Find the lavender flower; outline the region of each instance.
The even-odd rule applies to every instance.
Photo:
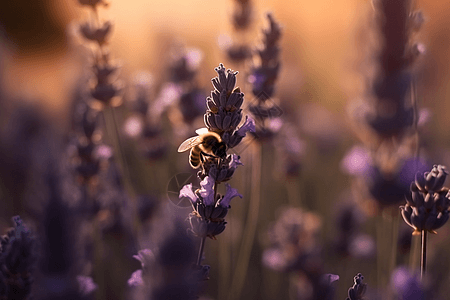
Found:
[[[198,236],[203,238],[207,236],[214,239],[216,235],[222,232],[225,228],[226,223],[223,219],[228,212],[230,200],[236,196],[243,197],[235,190],[227,185],[227,192],[224,196],[217,195],[216,185],[231,178],[237,166],[242,164],[237,155],[227,155],[222,158],[214,155],[210,155],[201,150],[200,155],[205,158],[201,163],[202,170],[197,174],[202,181],[201,184],[202,188],[192,193],[192,184],[184,186],[180,192],[180,198],[185,197],[190,199],[194,209],[189,218],[192,232]],[[247,117],[243,125],[238,128],[242,115],[243,94],[239,92],[239,88],[235,88],[237,72],[229,70],[226,71],[222,63],[214,70],[218,73],[218,77],[211,79],[215,89],[206,100],[208,109],[204,117],[204,120],[208,130],[219,134],[222,141],[226,144],[227,148],[235,147],[245,136],[248,131],[254,131],[254,121]]]
[[[434,165],[431,172],[417,173],[415,182],[411,182],[411,193],[406,196],[407,205],[401,207],[402,216],[405,222],[414,229],[413,235],[425,230],[435,234],[435,230],[443,226],[449,218],[449,213],[448,209],[450,205],[449,189],[443,186],[448,173],[443,165]]]
[[[278,118],[282,112],[273,99],[270,101],[267,100],[272,99],[275,92],[275,84],[277,79],[281,64],[279,56],[280,51],[279,42],[281,35],[281,26],[276,22],[271,13],[267,13],[267,17],[269,21],[269,28],[263,31],[264,36],[261,48],[257,50],[258,56],[258,63],[253,66],[247,79],[252,86],[252,93],[257,99],[247,107],[252,114],[262,124],[254,135],[260,139],[272,138],[275,134],[267,125],[265,121],[269,119]]]
[[[230,206],[230,202],[235,196],[243,197],[233,188],[227,184],[226,187],[227,189],[225,195],[221,196],[217,193],[215,200],[214,197],[215,193],[214,188],[214,177],[206,176],[201,183],[202,188],[192,192],[192,184],[185,185],[180,191],[180,198],[186,197],[190,199],[194,209],[194,212],[190,214],[191,231],[197,236],[202,237],[209,237],[213,239],[225,229],[226,222],[224,220]]]
[[[97,42],[99,46],[103,46],[107,40],[107,36],[110,34],[112,26],[111,22],[107,21],[102,24],[97,26],[91,22],[87,22],[80,25],[80,31],[84,38],[91,41]]]
[[[426,299],[425,294],[424,288],[420,281],[418,274],[411,273],[406,267],[397,267],[393,272],[391,276],[391,285],[396,294],[403,300],[422,300]]]
[[[93,293],[98,287],[95,283],[91,277],[79,275],[76,278],[78,282],[81,295],[86,296],[87,296]]]
[[[270,228],[268,234],[269,234],[270,246],[264,251],[262,260],[264,265],[274,270],[289,273],[300,274],[299,279],[298,299],[319,300],[333,300],[334,289],[331,283],[338,279],[338,275],[326,274],[321,257],[321,247],[318,238],[319,231],[321,227],[321,221],[318,216],[312,213],[306,212],[298,208],[285,208],[275,223]],[[307,291],[301,289],[307,287]]]
[[[36,245],[37,241],[28,228],[24,225],[20,216],[12,217],[15,227],[9,230],[7,234],[1,237],[0,268],[0,296],[5,299],[27,299],[31,291],[31,285],[33,281],[32,273],[37,260],[36,249]]]
[[[250,26],[252,19],[252,5],[251,0],[235,0],[235,9],[233,13],[232,19],[235,30],[240,31],[245,30]]]
[[[309,272],[309,259],[314,260],[319,251],[319,245],[318,236],[321,225],[321,221],[319,217],[313,213],[305,212],[298,208],[286,208],[281,213],[278,219],[271,227],[268,232],[270,243],[270,247],[263,252],[263,263],[270,268],[279,271],[288,272],[294,270],[301,270]]]
[[[252,53],[249,47],[245,45],[233,45],[235,44],[228,46],[225,50],[227,54],[228,59],[234,62],[242,62],[248,59],[252,56]]]
[[[242,111],[241,107],[244,99],[244,94],[240,92],[239,87],[235,88],[236,80],[236,75],[239,73],[229,70],[226,71],[222,63],[214,70],[218,73],[218,77],[213,78],[212,82],[215,89],[211,94],[211,97],[207,97],[207,110],[204,116],[204,120],[208,130],[216,132],[222,135],[227,133],[224,139],[225,143],[229,144],[229,139],[232,139],[237,133],[235,132],[242,119]],[[233,140],[233,144],[229,145],[230,148],[234,147],[236,143]]]
[[[382,159],[373,158],[365,148],[360,146],[354,146],[343,159],[341,163],[341,167],[343,171],[361,181],[363,186],[367,188],[368,196],[379,204],[380,207],[399,204],[404,200],[404,195],[409,192],[410,183],[414,178],[414,174],[415,170],[425,170],[429,165],[422,160],[409,157],[403,158],[398,157],[396,163],[397,167],[393,169],[384,167],[390,165],[389,161],[381,155],[386,154],[380,148],[377,153]]]
[[[237,146],[245,136],[248,131],[254,131],[255,127],[252,119],[247,117],[243,125],[239,127],[242,117],[242,107],[244,94],[240,92],[239,88],[235,88],[237,72],[229,70],[225,71],[225,67],[221,64],[215,70],[219,75],[211,80],[215,90],[211,92],[211,97],[206,97],[207,110],[203,120],[207,128],[196,130],[200,137],[194,137],[184,141],[178,150],[182,152],[191,149],[189,161],[192,167],[202,167],[197,176],[201,179],[201,188],[193,192],[191,184],[185,185],[180,191],[179,198],[188,197],[194,210],[189,216],[190,231],[201,239],[196,265],[205,279],[209,270],[201,265],[206,237],[213,239],[225,230],[226,224],[225,217],[230,207],[230,201],[237,196],[242,197],[237,190],[226,184],[226,192],[224,196],[217,193],[217,186],[222,182],[230,179],[238,165],[242,165],[239,156],[225,153],[228,149]]]
[[[399,1],[379,0],[373,2],[377,13],[377,22],[381,47],[380,51],[376,56],[378,71],[373,81],[372,91],[374,98],[373,100],[374,112],[366,116],[366,120],[370,126],[380,137],[384,138],[401,135],[405,133],[406,129],[412,126],[414,118],[413,108],[407,104],[406,96],[412,82],[413,76],[411,67],[420,53],[418,44],[412,42],[413,34],[418,31],[423,21],[420,13],[411,13],[411,0]]]
[[[180,46],[174,46],[173,53],[168,70],[170,80],[179,90],[176,101],[174,107],[178,109],[182,116],[184,123],[190,125],[199,117],[203,115],[205,106],[204,99],[206,95],[202,89],[198,85],[196,78],[203,55],[201,50],[194,48],[187,48],[182,45]]]
[[[207,276],[207,270],[209,270],[209,266],[198,268],[192,265],[195,255],[195,248],[192,239],[186,233],[180,223],[176,222],[174,228],[166,227],[165,238],[157,246],[154,250],[146,249],[141,250],[133,257],[141,262],[141,269],[134,272],[128,281],[128,285],[136,292],[140,292],[141,299],[153,299],[157,300],[170,299],[191,300],[195,299],[199,288],[199,281],[206,279],[202,276]]]
[[[123,127],[126,136],[136,142],[138,150],[144,157],[150,160],[157,160],[162,158],[166,154],[168,146],[166,139],[163,138],[163,129],[159,120],[161,111],[157,113],[154,113],[154,106],[157,104],[152,102],[152,97],[150,97],[152,80],[150,74],[141,71],[136,77],[134,87],[134,96],[130,102],[130,107],[133,112],[125,121]]]
[[[91,96],[98,101],[93,104],[99,108],[110,105],[115,106],[121,105],[121,101],[117,99],[122,89],[122,83],[113,79],[113,75],[118,71],[118,65],[113,63],[110,58],[105,46],[112,27],[112,23],[107,21],[100,25],[98,21],[92,20],[91,21],[81,24],[79,29],[81,34],[87,41],[96,42],[98,46],[94,55],[94,64],[92,68],[95,77],[92,81]],[[97,7],[98,4],[106,4],[105,2],[96,0],[79,0],[80,4],[91,6],[94,14],[98,16]]]
[[[252,92],[262,102],[273,96],[275,89],[275,83],[279,73],[280,65],[279,55],[280,49],[278,45],[281,35],[281,26],[276,22],[271,13],[267,13],[267,17],[270,25],[269,29],[263,31],[264,36],[262,48],[258,50],[260,61],[260,65],[252,69],[249,80],[253,87]]]

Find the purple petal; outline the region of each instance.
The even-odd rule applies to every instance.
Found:
[[[246,115],[246,120],[244,124],[237,130],[237,134],[244,137],[245,136],[247,132],[255,132],[255,122],[251,117],[247,116]]]
[[[132,255],[134,256],[132,257],[141,262],[141,266],[144,267],[149,264],[150,260],[154,260],[154,256],[153,252],[149,249],[143,249],[138,251],[138,255]]]
[[[127,283],[130,287],[143,286],[144,284],[142,276],[142,270],[138,270],[134,272],[133,272],[130,278]]]
[[[198,199],[192,189],[192,183],[191,183],[184,186],[183,187],[180,191],[179,196],[180,200],[183,197],[189,198],[191,200],[192,204],[194,204],[196,203]]]
[[[239,196],[240,198],[244,197],[242,195],[238,193],[237,189],[231,188],[232,187],[228,184],[225,184],[226,188],[226,192],[222,199],[221,198],[220,205],[223,207],[227,207],[229,206],[231,201],[234,197]]]
[[[213,205],[214,203],[214,192],[213,188],[215,183],[215,180],[210,176],[206,176],[200,183],[201,187],[200,191],[200,195],[203,199],[203,203],[206,205]]]
[[[229,164],[229,167],[235,169],[236,169],[238,165],[242,165],[244,164],[240,161],[240,157],[238,155],[234,154],[233,154],[231,158],[231,160]]]
[[[90,294],[98,288],[97,284],[95,284],[95,283],[91,277],[79,275],[76,278],[78,282],[79,287],[79,291],[80,291],[82,295],[86,296]]]

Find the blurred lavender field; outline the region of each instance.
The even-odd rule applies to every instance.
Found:
[[[303,300],[448,299],[450,285],[449,194],[446,167],[450,165],[450,120],[447,116],[450,77],[448,56],[450,11],[446,1],[379,0],[313,1],[268,1],[246,0],[209,1],[41,0],[37,1],[17,0],[0,4],[0,299],[203,299],[231,300],[250,299],[298,299]]]

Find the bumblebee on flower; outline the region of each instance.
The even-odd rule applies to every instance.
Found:
[[[224,195],[217,194],[217,185],[231,179],[237,167],[242,164],[238,155],[234,154],[227,154],[228,150],[238,145],[246,135],[246,132],[255,132],[255,123],[253,119],[247,116],[242,125],[242,107],[244,95],[236,85],[236,76],[238,72],[226,70],[222,63],[215,70],[219,75],[211,80],[215,90],[206,99],[207,108],[204,118],[205,128],[196,130],[197,136],[189,138],[180,145],[178,152],[190,150],[189,163],[195,169],[200,168],[198,176],[201,181],[201,188],[194,191],[191,183],[186,185],[180,190],[179,198],[185,197],[189,199],[194,211],[189,215],[190,231],[201,238],[201,242],[197,264],[200,265],[205,238],[215,239],[215,236],[223,232],[226,225],[225,217],[230,207],[230,200],[237,196],[242,197],[237,190],[226,184],[226,191]]]

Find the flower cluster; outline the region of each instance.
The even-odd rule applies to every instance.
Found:
[[[202,238],[209,237],[213,239],[225,229],[226,223],[224,219],[230,207],[230,200],[236,196],[243,197],[227,183],[225,195],[217,194],[217,185],[222,182],[231,179],[238,165],[242,165],[237,155],[226,154],[219,157],[212,150],[209,154],[203,147],[204,140],[199,135],[196,147],[200,147],[201,171],[197,174],[201,181],[201,188],[194,191],[192,184],[185,185],[180,191],[179,198],[185,197],[189,199],[194,210],[189,217],[192,232]],[[254,131],[254,121],[248,117],[242,126],[238,127],[242,119],[242,106],[244,98],[244,94],[240,92],[239,87],[235,88],[237,73],[227,69],[221,64],[215,70],[219,75],[211,80],[215,89],[207,99],[207,109],[204,120],[208,132],[214,132],[220,136],[220,140],[215,141],[216,144],[224,143],[226,149],[232,148],[239,144],[248,131]]]
[[[129,106],[131,113],[124,122],[123,129],[127,138],[135,140],[139,152],[146,158],[150,160],[157,160],[161,158],[166,154],[168,146],[166,141],[163,137],[164,132],[160,120],[160,114],[152,114],[153,110],[153,100],[151,96],[153,79],[150,73],[144,72],[139,72],[135,77],[133,86],[134,95],[129,102]]]
[[[248,79],[252,86],[252,94],[256,97],[256,101],[248,106],[251,113],[263,125],[256,131],[256,136],[260,138],[266,138],[273,137],[277,130],[270,127],[270,121],[275,120],[279,121],[278,117],[282,114],[281,110],[272,98],[275,92],[275,85],[281,65],[279,54],[280,52],[279,42],[281,38],[281,26],[275,20],[271,13],[267,13],[267,17],[269,22],[269,28],[262,31],[264,35],[261,47],[257,51],[259,63],[252,67]]]
[[[170,117],[172,124],[173,122],[176,127],[181,120],[185,124],[190,125],[204,114],[205,100],[206,93],[199,86],[196,79],[203,57],[203,52],[196,48],[189,48],[183,45],[176,44],[173,47],[168,68],[168,75],[170,80],[165,86],[172,86],[172,89],[176,91],[177,96],[172,107],[177,109],[178,114],[181,114],[181,118]],[[174,115],[174,111],[169,111],[169,116]]]
[[[226,144],[228,148],[232,148],[239,144],[248,131],[254,131],[254,122],[252,118],[247,117],[245,122],[238,130],[237,128],[241,122],[242,118],[242,106],[244,98],[244,94],[240,92],[239,86],[235,88],[237,72],[230,70],[226,70],[222,63],[214,70],[218,73],[218,77],[213,78],[212,81],[215,90],[211,92],[211,96],[206,98],[207,110],[204,116],[204,121],[209,131],[220,133],[222,139]]]
[[[423,22],[423,18],[421,12],[411,12],[411,1],[400,1],[376,0],[374,4],[380,43],[380,48],[375,57],[377,72],[373,79],[370,94],[372,110],[366,114],[365,121],[376,135],[382,138],[386,138],[394,136],[402,136],[414,123],[414,109],[409,105],[407,96],[413,81],[414,74],[411,70],[412,65],[423,51],[424,46],[413,41],[414,34],[419,31]]]
[[[263,253],[263,263],[270,268],[279,271],[287,272],[297,270],[309,272],[311,267],[310,262],[313,261],[320,249],[318,237],[322,222],[318,216],[312,213],[304,211],[298,208],[287,208],[282,211],[278,219],[270,228],[268,233],[270,242],[270,247]]]
[[[91,108],[85,102],[81,102],[76,105],[74,117],[74,135],[72,145],[73,168],[79,177],[79,181],[84,184],[89,183],[93,178],[99,174],[101,162],[104,160],[101,149],[107,146],[99,142],[98,116],[98,112]]]
[[[355,182],[358,184],[358,190],[363,192],[364,197],[374,201],[379,208],[402,204],[404,200],[404,195],[409,192],[410,184],[414,179],[415,173],[418,171],[424,172],[432,166],[422,159],[415,158],[408,155],[402,158],[400,153],[387,153],[386,149],[379,148],[375,156],[362,146],[354,146],[348,152],[341,163],[342,171],[354,177]]]
[[[252,69],[249,79],[253,86],[252,93],[262,101],[266,100],[268,98],[272,97],[275,91],[275,84],[280,68],[280,60],[279,58],[280,48],[278,44],[281,37],[281,26],[276,22],[271,13],[267,13],[267,17],[270,25],[269,29],[263,31],[264,36],[262,48],[258,50],[258,55],[260,59],[260,64]],[[262,94],[265,97],[261,97]]]
[[[339,276],[331,274],[325,274],[324,269],[324,264],[321,258],[321,246],[318,238],[322,220],[314,213],[306,212],[299,208],[288,207],[283,210],[280,216],[269,230],[268,235],[270,246],[264,251],[262,259],[264,265],[274,270],[298,275],[297,291],[298,299],[317,299],[330,300],[334,298],[334,287],[330,284],[339,279]]]
[[[84,39],[97,45],[92,68],[95,77],[92,81],[91,96],[98,101],[96,103],[99,108],[111,105],[115,106],[120,104],[117,97],[122,89],[122,84],[118,81],[115,80],[114,75],[118,69],[118,65],[113,63],[106,48],[108,37],[112,29],[112,23],[109,21],[101,22],[98,17],[97,5],[100,4],[107,5],[102,0],[79,0],[80,4],[84,5],[91,6],[96,18],[94,18],[80,25],[79,30]]]
[[[234,9],[232,15],[232,22],[235,37],[233,38],[223,35],[219,39],[219,46],[222,47],[230,61],[236,63],[243,63],[252,56],[252,52],[246,41],[245,35],[248,33],[253,21],[253,5],[251,0],[234,0]]]
[[[210,176],[206,176],[201,182],[201,188],[193,192],[192,188],[192,184],[185,185],[180,191],[180,197],[187,197],[191,202],[194,209],[189,218],[192,232],[199,237],[209,237],[215,240],[215,236],[224,231],[226,223],[224,219],[227,214],[230,207],[230,201],[237,196],[242,197],[237,190],[226,184],[226,193],[222,196],[214,192],[214,179]]]
[[[418,234],[422,231],[427,231],[435,233],[435,230],[443,226],[449,218],[449,213],[448,209],[450,204],[449,188],[443,186],[448,173],[443,165],[434,165],[431,172],[417,173],[415,182],[411,182],[411,193],[406,196],[407,205],[400,207],[403,218],[406,223],[414,229],[414,234]]]
[[[170,299],[184,299],[189,300],[197,299],[197,295],[199,286],[198,283],[208,277],[209,267],[205,266],[197,268],[192,268],[192,261],[195,256],[195,247],[193,242],[181,225],[181,223],[176,223],[174,228],[168,230],[167,235],[158,247],[154,249],[145,249],[141,250],[133,257],[141,263],[141,269],[134,271],[128,281],[128,285],[132,288],[134,299],[153,299],[157,300]]]
[[[391,285],[393,289],[400,299],[417,300],[422,300],[427,299],[426,290],[424,284],[420,282],[419,274],[412,272],[406,267],[400,266],[393,271],[391,275]]]
[[[233,24],[235,30],[245,30],[250,26],[252,19],[252,4],[250,0],[235,0],[235,9],[232,16]]]
[[[226,191],[223,196],[218,193],[218,184],[231,179],[238,165],[242,165],[239,156],[225,153],[228,149],[237,146],[246,135],[248,131],[255,132],[254,120],[248,117],[241,126],[242,116],[242,107],[244,95],[236,85],[236,76],[238,72],[228,70],[221,64],[215,70],[219,76],[212,79],[212,83],[215,88],[210,97],[206,97],[207,110],[204,116],[204,122],[207,128],[197,130],[199,136],[188,139],[180,146],[179,151],[191,150],[189,161],[193,168],[201,167],[201,171],[197,172],[201,187],[194,192],[192,182],[186,185],[179,191],[179,198],[188,198],[194,211],[189,215],[190,232],[201,239],[196,267],[201,274],[196,278],[207,279],[207,269],[209,272],[209,266],[201,264],[203,256],[204,244],[207,237],[214,239],[225,230],[226,224],[225,218],[230,208],[230,201],[237,196],[242,197],[237,190],[226,184]]]

